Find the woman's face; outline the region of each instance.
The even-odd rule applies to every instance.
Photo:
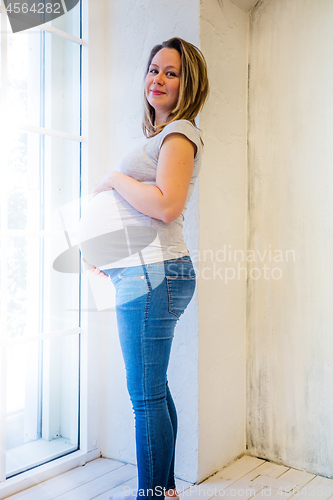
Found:
[[[176,105],[178,100],[180,84],[181,60],[180,54],[176,49],[168,48],[163,48],[153,58],[149,67],[145,82],[145,89],[146,97],[151,106],[155,109],[155,124],[160,125],[166,122],[169,115]]]

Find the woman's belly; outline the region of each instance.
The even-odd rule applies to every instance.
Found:
[[[123,259],[147,247],[156,238],[156,231],[150,227],[151,218],[137,211],[114,190],[110,190],[102,192],[95,196],[83,211],[79,224],[78,231],[78,240],[82,255],[87,261],[90,264],[100,268]]]

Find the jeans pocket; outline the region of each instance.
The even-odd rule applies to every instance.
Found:
[[[169,304],[169,312],[177,316],[178,318],[182,315],[192,298],[195,290],[196,283],[195,274],[193,277],[189,277],[185,278],[180,277],[174,278],[175,277],[166,276],[168,292]]]
[[[187,280],[187,279],[191,280],[196,278],[195,270],[193,264],[191,260],[183,260],[182,258],[174,261],[167,261],[165,264],[165,275],[170,279],[178,279]]]

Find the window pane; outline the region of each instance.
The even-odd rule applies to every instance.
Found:
[[[10,232],[2,235],[2,245],[6,246],[7,264],[7,332],[9,338],[38,334],[39,329],[39,298],[41,245],[38,237],[14,236]],[[9,230],[28,230],[38,231],[40,227],[40,205],[41,187],[39,171],[40,156],[39,151],[39,145],[40,137],[36,134],[14,131],[7,135],[8,156],[7,165],[3,165],[3,175],[6,171],[12,174],[6,176],[6,197],[1,202],[7,201],[7,226]]]
[[[36,126],[40,126],[40,58],[41,32],[38,31],[34,32],[25,31],[13,34],[8,34],[7,38],[8,50],[7,61],[9,117],[12,121],[26,123]],[[9,22],[7,17],[7,30],[11,32]]]
[[[16,123],[26,123],[36,126],[44,126],[49,129],[54,129],[78,135],[80,134],[80,45],[50,33],[37,31],[25,31],[8,35],[8,86],[9,118]],[[45,35],[45,64],[41,65],[41,57]],[[6,22],[9,30],[9,22]],[[45,117],[43,110],[45,106]]]
[[[80,0],[77,5],[71,10],[66,14],[55,19],[47,23],[56,28],[66,32],[75,36],[79,38],[80,36]]]
[[[52,267],[55,259],[77,243],[76,234],[79,216],[80,176],[80,143],[65,139],[17,131],[9,135],[9,152],[7,169],[12,175],[8,176],[7,207],[8,214],[7,223],[9,231],[8,236],[2,235],[2,244],[7,246],[7,277],[8,281],[7,302],[8,319],[7,328],[9,337],[30,336],[42,332],[75,328],[79,327],[79,277],[77,265],[71,273],[58,272]],[[10,230],[27,230],[37,233],[34,235],[12,235]],[[46,231],[45,237],[39,236],[38,231]]]
[[[38,378],[39,372],[39,342],[33,342],[26,344],[21,344],[7,347],[7,436],[6,449],[11,450],[19,447],[30,441],[35,441],[38,437],[37,415],[38,411],[38,388],[39,382]],[[28,416],[28,405],[30,405],[30,413]],[[14,467],[10,464],[9,468],[10,470]]]
[[[78,427],[79,335],[72,335],[59,338],[10,346],[7,350],[7,427],[6,435],[7,445],[7,461],[6,472],[8,477],[78,449]]]
[[[8,256],[7,271],[7,334],[8,338],[14,338],[35,335],[39,332],[39,319],[40,315],[39,306],[40,269],[39,262],[39,238],[11,237],[6,240],[2,239],[2,244],[7,244],[7,252]]]
[[[45,128],[54,129],[78,135],[80,134],[80,46],[70,41],[49,33],[45,33]]]
[[[40,229],[40,211],[41,189],[40,162],[40,136],[37,134],[22,132],[17,130],[7,135],[8,156],[7,167],[7,171],[12,173],[6,180],[7,186],[8,208],[8,229],[17,230],[36,230]]]

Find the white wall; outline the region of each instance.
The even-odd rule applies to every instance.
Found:
[[[333,393],[332,389],[333,371],[333,316],[332,312],[333,278],[332,254],[333,188],[333,95],[332,90],[333,68],[333,2],[329,0],[262,0],[251,15],[250,67],[249,154],[249,248],[260,252],[271,249],[273,258],[251,263],[249,267],[266,265],[270,268],[279,267],[282,273],[281,279],[250,279],[248,294],[248,385],[248,450],[251,454],[315,473],[332,477],[333,450]],[[290,257],[287,263],[284,252],[287,248],[295,251],[295,261]],[[274,262],[275,250],[283,250],[282,262]]]
[[[199,414],[199,481],[224,466],[245,451],[245,332],[246,310],[246,280],[244,272],[238,276],[237,263],[228,259],[228,250],[245,252],[246,242],[246,202],[247,196],[246,161],[247,69],[248,43],[248,15],[228,0],[224,0],[220,8],[217,0],[205,0],[201,5],[200,32],[201,48],[208,62],[211,89],[210,98],[200,117],[200,126],[204,133],[204,160],[199,182],[199,214],[200,218],[199,255]],[[226,247],[227,258],[223,261],[223,251]],[[243,268],[246,263],[239,261]]]
[[[215,0],[208,0],[203,3],[191,0],[170,1],[166,4],[146,0],[140,3],[106,2],[107,49],[105,60],[107,71],[108,96],[106,109],[109,120],[107,125],[108,145],[105,168],[112,168],[128,148],[134,146],[141,137],[141,103],[143,72],[149,52],[153,45],[174,36],[180,36],[201,47],[209,65],[212,89],[210,101],[199,120],[205,143],[205,158],[199,183],[200,209],[198,203],[198,188],[196,189],[187,213],[185,237],[194,261],[199,258],[199,303],[196,295],[180,321],[176,331],[169,370],[169,381],[178,411],[179,427],[176,454],[176,475],[191,482],[202,480],[241,454],[245,447],[245,279],[235,280],[226,284],[218,279],[207,281],[201,278],[202,263],[201,256],[205,250],[215,251],[230,243],[236,248],[245,249],[246,229],[246,99],[248,15],[228,0],[224,0],[222,9]],[[105,336],[103,370],[104,388],[104,403],[101,414],[103,432],[101,446],[103,456],[135,463],[134,423],[131,405],[126,389],[125,373],[113,313],[104,313],[107,326]],[[200,249],[198,246],[200,228]]]

